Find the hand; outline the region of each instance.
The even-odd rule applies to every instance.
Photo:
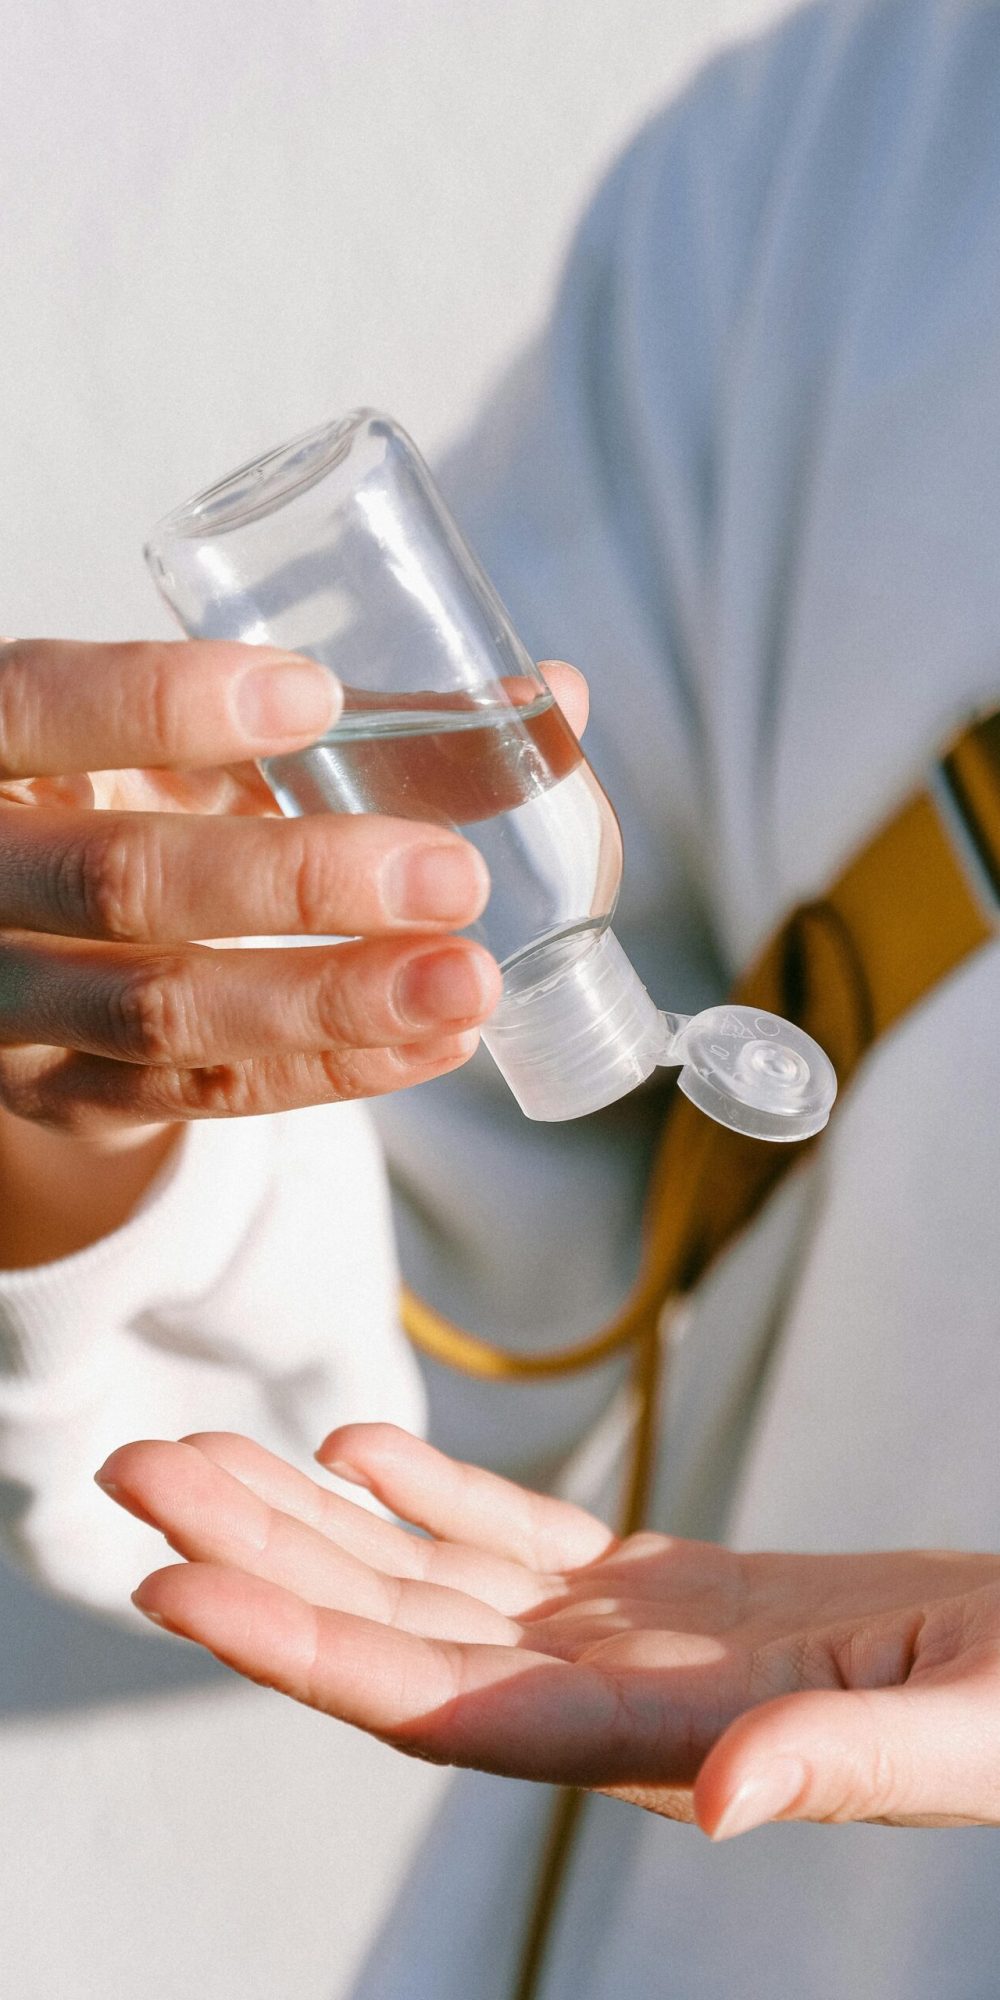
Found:
[[[402,1432],[379,1424],[334,1431],[317,1455],[328,1469],[373,1491],[395,1514],[427,1531],[418,1538],[325,1490],[248,1440],[224,1434],[127,1445],[112,1454],[97,1479],[122,1505],[159,1528],[187,1562],[148,1576],[134,1598],[148,1617],[203,1645],[236,1670],[424,1758],[608,1792],[725,1838],[773,1817],[937,1825],[1000,1823],[1000,1557],[931,1552],[846,1556],[744,1555],[646,1532],[621,1542],[588,1513],[450,1460]]]
[[[83,1135],[167,1119],[258,1112],[393,1089],[451,1068],[475,1046],[474,1028],[498,996],[497,970],[480,947],[441,935],[476,918],[489,893],[485,869],[473,849],[447,830],[360,816],[281,821],[250,758],[302,747],[334,723],[341,702],[335,680],[312,661],[224,644],[100,646],[27,641],[0,647],[0,1098],[10,1111]],[[277,954],[259,949],[218,954],[191,939],[341,933],[359,942]]]
[[[31,1262],[75,1248],[120,1220],[163,1155],[158,1134],[136,1167],[125,1154],[137,1135],[189,1118],[257,1113],[399,1089],[450,1070],[469,1056],[500,990],[497,966],[477,944],[449,934],[476,919],[488,896],[487,870],[473,848],[447,828],[364,815],[281,820],[252,759],[302,748],[334,723],[342,695],[330,673],[304,658],[222,643],[98,645],[29,641],[0,643],[0,1160],[4,1181],[0,1263]],[[298,950],[213,950],[192,939],[341,934],[353,942]],[[556,669],[557,689],[582,720],[581,677]],[[86,1145],[86,1165],[59,1150],[53,1131]]]

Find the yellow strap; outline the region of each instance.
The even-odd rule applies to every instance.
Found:
[[[950,785],[994,898],[1000,898],[1000,715],[999,711],[984,718],[958,738],[942,760],[943,775]]]
[[[988,883],[1000,897],[1000,711],[971,726],[945,753],[932,783],[907,799],[850,861],[821,899],[795,909],[730,996],[733,1000],[792,1018],[826,1048],[843,1088],[870,1045],[996,932],[951,829],[951,807]],[[713,1260],[751,1220],[783,1176],[816,1142],[797,1147],[761,1144],[711,1122],[674,1091],[647,1191],[640,1270],[625,1304],[606,1327],[566,1349],[525,1355],[474,1336],[445,1319],[406,1289],[402,1304],[403,1325],[416,1346],[439,1362],[481,1379],[526,1380],[563,1375],[598,1365],[626,1347],[633,1347],[637,1416],[620,1530],[625,1535],[643,1525],[655,1468],[662,1351],[658,1328],[663,1305],[693,1288]],[[580,1826],[586,1795],[569,1789],[558,1794],[519,1964],[512,2000],[536,2000],[557,1902]],[[939,785],[947,787],[946,811],[941,809]]]

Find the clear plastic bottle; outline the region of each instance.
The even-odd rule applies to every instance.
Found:
[[[547,1120],[577,1117],[622,1097],[663,1062],[685,1062],[682,1085],[711,1116],[766,1137],[802,1138],[825,1123],[835,1088],[831,1066],[813,1042],[787,1025],[720,1008],[689,1020],[657,1010],[610,928],[621,878],[622,844],[614,810],[485,574],[464,542],[413,443],[390,418],[364,409],[300,437],[241,470],[171,514],[153,533],[145,553],[157,585],[188,634],[272,644],[306,653],[332,667],[345,687],[344,711],[331,735],[307,751],[264,761],[261,769],[284,812],[378,812],[457,827],[481,849],[491,870],[491,897],[477,931],[502,965],[503,995],[483,1039],[526,1115]]]

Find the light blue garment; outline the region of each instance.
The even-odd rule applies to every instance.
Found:
[[[883,0],[811,7],[717,62],[635,144],[593,207],[571,261],[554,330],[445,476],[456,508],[533,652],[577,660],[593,682],[592,756],[624,820],[627,880],[618,931],[662,1004],[687,1009],[713,999],[789,906],[823,886],[971,708],[1000,700],[1000,12],[989,0]],[[987,949],[881,1046],[838,1114],[817,1167],[703,1289],[677,1357],[656,1518],[679,1532],[728,1532],[743,1545],[824,1548],[931,1544],[997,1548],[1000,1537],[1000,1004],[1000,955]],[[614,2000],[622,1993],[704,2000],[991,2000],[1000,1990],[1000,1846],[997,1833],[777,1828],[716,1852],[695,1833],[600,1799],[592,1804],[543,2000]],[[379,1110],[401,1187],[419,1187],[419,1206],[402,1212],[404,1263],[430,1297],[482,1328],[531,1347],[597,1323],[628,1278],[647,1134],[621,1114],[560,1131],[526,1127],[485,1066]],[[543,1818],[538,1790],[463,1777],[360,1989],[359,2000],[506,2000]],[[436,1433],[454,1449],[526,1472],[546,1470],[585,1428],[608,1384],[498,1390],[433,1372]]]

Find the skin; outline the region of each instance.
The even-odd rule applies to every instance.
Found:
[[[333,724],[343,695],[330,673],[299,656],[217,642],[99,645],[27,640],[0,642],[0,1266],[18,1268],[70,1254],[121,1224],[162,1163],[185,1119],[268,1112],[397,1090],[442,1074],[466,1061],[499,994],[499,969],[479,944],[453,934],[476,919],[488,899],[488,875],[475,849],[447,828],[367,815],[281,820],[252,760],[304,747]],[[552,685],[578,728],[586,718],[586,691],[579,674],[555,664]],[[352,943],[281,950],[217,947],[241,938],[335,935]]]
[[[120,1447],[96,1477],[120,1505],[158,1528],[185,1561],[147,1576],[134,1597],[146,1617],[206,1647],[234,1670],[425,1759],[604,1791],[724,1839],[773,1818],[945,1826],[1000,1822],[1000,1556],[918,1551],[842,1556],[748,1555],[646,1532],[622,1542],[590,1514],[450,1459],[390,1425],[353,1425],[332,1433],[316,1455],[329,1470],[368,1489],[419,1536],[341,1498],[241,1436],[205,1433],[174,1444],[149,1440]]]

